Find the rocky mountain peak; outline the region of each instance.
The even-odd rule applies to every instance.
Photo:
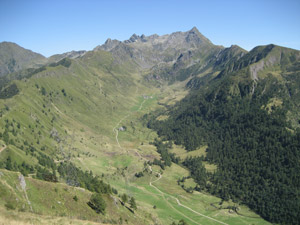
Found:
[[[134,42],[140,39],[140,37],[134,33],[129,39],[130,42]]]
[[[121,42],[115,39],[111,40],[113,39],[108,38],[103,45],[99,46],[98,46],[93,50],[99,50],[110,51],[114,48],[119,44],[121,43]]]
[[[196,27],[193,27],[192,29],[186,32],[186,42],[189,43],[194,43],[198,45],[199,44],[207,43],[211,44],[210,40],[208,39],[203,35],[202,35]]]
[[[140,36],[134,33],[129,39],[130,40],[125,40],[124,43],[128,43],[141,42],[147,42],[149,38],[150,37],[148,37],[143,34]]]
[[[194,26],[189,32],[190,33],[200,33],[198,29],[196,29],[198,28]]]

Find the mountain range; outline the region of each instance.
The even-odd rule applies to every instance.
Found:
[[[215,45],[194,27],[190,30],[160,36],[156,34],[148,36],[133,34],[128,40],[122,41],[107,39],[105,43],[96,47],[91,51],[75,51],[54,55],[48,58],[9,42],[0,42],[0,165],[0,209],[3,215],[0,220],[12,221],[12,215],[17,215],[17,222],[24,222],[21,217],[37,220],[37,214],[52,217],[39,222],[46,224],[61,218],[67,223],[76,222],[84,224],[84,220],[113,224],[185,224],[265,224],[269,223],[295,224],[299,221],[300,183],[300,150],[300,94],[300,51],[274,45],[258,46],[248,52],[235,44],[227,48]],[[29,188],[22,188],[25,182]]]

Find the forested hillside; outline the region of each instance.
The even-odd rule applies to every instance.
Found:
[[[203,145],[208,145],[207,156],[190,159],[183,164],[190,169],[193,178],[197,181],[199,188],[221,197],[225,200],[231,199],[235,201],[245,203],[267,220],[277,223],[297,224],[299,220],[300,196],[300,168],[299,164],[300,156],[300,138],[299,121],[294,121],[299,109],[298,87],[300,86],[299,79],[299,51],[292,52],[272,46],[268,46],[248,53],[233,65],[231,70],[225,68],[218,77],[210,81],[207,86],[196,90],[168,111],[163,113],[168,115],[167,119],[162,121],[156,120],[157,113],[149,123],[149,127],[154,128],[163,139],[173,140],[175,144],[182,145],[190,152]],[[206,173],[200,170],[202,160],[219,165],[216,173]],[[256,73],[254,79],[252,69],[259,64],[266,64],[268,59],[277,57],[277,52],[280,52],[280,60],[276,63],[263,67]]]

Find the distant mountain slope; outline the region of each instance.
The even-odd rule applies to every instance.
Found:
[[[23,69],[31,67],[35,68],[38,67],[46,62],[46,58],[40,54],[33,52],[30,50],[25,49],[14,43],[8,42],[1,42],[0,45],[0,77],[13,72],[19,71]]]
[[[52,56],[48,58],[48,62],[50,63],[57,62],[65,58],[67,58],[74,59],[82,56],[87,52],[84,50],[80,50],[82,51],[75,51],[67,52],[62,54],[58,54],[52,55]]]
[[[244,56],[247,52],[247,51],[236,45],[232,45],[231,47],[227,48],[225,48],[217,53],[217,54],[210,58],[205,67],[201,70],[199,75],[197,77],[197,73],[193,75],[196,75],[187,83],[187,87],[191,89],[198,89],[208,84],[208,82],[224,71],[224,68],[227,68],[227,70],[232,70],[232,68],[235,62]]]

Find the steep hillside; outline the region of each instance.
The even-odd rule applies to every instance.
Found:
[[[36,68],[40,66],[46,62],[46,58],[40,54],[31,51],[23,48],[14,43],[8,42],[1,42],[0,45],[0,77],[13,72],[19,71],[26,68],[30,68],[32,67]]]
[[[90,191],[107,195],[114,193],[115,188],[106,185],[99,176],[103,173],[112,173],[117,169],[107,168],[105,162],[96,158],[102,158],[111,162],[115,161],[110,154],[116,154],[120,157],[128,158],[129,156],[122,156],[122,150],[116,148],[110,144],[114,138],[113,128],[117,122],[137,101],[136,97],[139,91],[138,79],[134,76],[134,70],[125,67],[121,69],[117,66],[112,67],[113,60],[109,53],[103,52],[89,52],[84,57],[77,60],[65,60],[60,63],[47,66],[42,70],[37,70],[27,78],[13,81],[10,85],[18,88],[18,92],[1,100],[0,106],[1,110],[1,138],[7,147],[0,154],[0,167],[15,171],[21,171],[24,175],[52,182],[60,182],[84,188]],[[109,215],[105,217],[100,216],[102,222],[110,220],[119,220],[121,216],[117,218]],[[90,162],[97,163],[98,171],[91,172]],[[139,217],[144,218],[145,213],[140,209]],[[139,219],[135,219],[133,223],[140,224]],[[129,212],[130,217],[129,204],[124,210]],[[48,211],[43,211],[43,215],[50,215]],[[112,204],[114,200],[110,199],[107,204]],[[37,196],[29,196],[30,200]],[[42,202],[39,207],[45,207]],[[144,86],[143,90],[148,91]],[[58,212],[63,210],[59,208]],[[84,162],[80,163],[83,158]]]
[[[269,221],[279,223],[297,223],[299,216],[299,200],[300,168],[298,163],[300,159],[299,124],[299,99],[298,92],[300,67],[299,69],[300,52],[272,45],[257,47],[237,60],[231,62],[213,79],[206,82],[206,86],[199,86],[193,92],[172,108],[165,112],[158,112],[149,124],[151,128],[155,129],[162,138],[173,141],[177,144],[182,145],[189,151],[194,150],[201,146],[208,145],[206,156],[186,159],[182,163],[191,170],[191,175],[197,182],[200,190],[204,189],[215,195],[219,196],[225,200],[232,199],[237,202],[243,202]],[[215,173],[207,172],[203,166],[206,161],[219,167]],[[167,113],[166,120],[156,120],[157,115],[161,117]],[[205,76],[199,80],[205,81]]]
[[[248,52],[238,46],[234,45],[232,47],[226,48],[222,50],[216,55],[210,58],[209,62],[207,64],[201,71],[199,74],[193,74],[197,76],[195,76],[187,82],[187,87],[190,89],[199,89],[204,86],[208,85],[208,83],[222,72],[223,72],[225,67],[228,70],[232,70],[233,64]]]
[[[42,181],[28,177],[24,177],[21,173],[12,172],[5,170],[0,170],[0,185],[1,189],[0,208],[2,212],[0,218],[1,222],[6,222],[6,224],[15,223],[21,223],[26,221],[32,224],[48,224],[61,221],[60,224],[70,224],[74,223],[79,224],[86,224],[85,220],[106,224],[114,224],[120,222],[120,219],[125,222],[132,224],[139,224],[143,223],[139,218],[135,218],[133,214],[125,207],[122,206],[119,200],[118,196],[110,195],[104,195],[103,197],[107,206],[104,214],[97,214],[88,204],[93,193],[82,188],[69,186],[64,184],[55,183]],[[13,212],[5,212],[5,208],[11,210],[18,210],[19,214],[11,219]],[[39,218],[35,215],[40,214]]]

